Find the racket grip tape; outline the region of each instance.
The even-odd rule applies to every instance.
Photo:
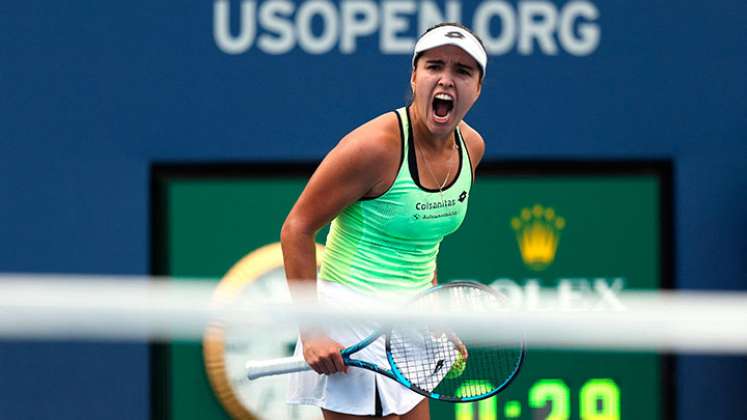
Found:
[[[312,370],[311,368],[302,357],[285,357],[287,358],[282,358],[260,361],[248,361],[245,366],[246,370],[246,375],[248,379],[253,380],[261,377],[291,373]]]

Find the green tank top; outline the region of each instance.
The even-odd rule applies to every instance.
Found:
[[[380,196],[362,199],[346,208],[332,221],[319,274],[320,279],[339,283],[365,293],[397,291],[418,291],[430,286],[436,269],[436,259],[442,239],[459,228],[466,213],[472,178],[470,158],[460,130],[456,129],[455,135],[459,156],[459,168],[457,177],[441,191],[426,188],[420,185],[410,120],[407,108],[402,108],[395,111],[399,121],[402,150],[399,170],[396,178],[390,188]]]

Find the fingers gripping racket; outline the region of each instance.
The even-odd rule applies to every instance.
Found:
[[[518,373],[523,363],[525,352],[524,342],[520,336],[508,341],[512,344],[486,346],[479,343],[461,342],[458,331],[409,327],[397,327],[390,329],[377,331],[358,343],[342,350],[341,354],[345,365],[370,370],[390,378],[415,392],[430,398],[454,402],[474,401],[490,397],[508,386]],[[445,304],[452,310],[487,310],[505,305],[505,298],[490,288],[479,283],[461,281],[436,286],[418,295],[411,304],[415,309],[436,308]],[[251,380],[266,376],[311,370],[301,356],[261,361],[251,361],[246,364],[246,376]],[[371,362],[351,357],[381,337],[385,335],[385,350],[389,366],[380,366]]]

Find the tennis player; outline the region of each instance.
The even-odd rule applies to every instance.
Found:
[[[290,212],[282,228],[281,238],[286,273],[294,300],[309,299],[299,292],[316,284],[316,297],[320,302],[349,307],[377,301],[382,295],[408,296],[436,284],[436,259],[442,239],[456,230],[464,219],[475,170],[484,153],[484,140],[463,119],[480,95],[487,64],[487,55],[481,40],[461,24],[445,23],[430,28],[416,41],[412,61],[411,84],[413,99],[408,106],[379,116],[352,131],[325,157]],[[290,375],[288,403],[320,406],[326,420],[354,419],[361,415],[407,420],[429,420],[428,402],[420,395],[381,375],[369,371],[344,366],[339,350],[358,342],[373,332],[375,325],[356,325],[343,328],[301,328],[296,354],[302,355],[314,371]],[[330,221],[331,227],[317,281],[314,240],[316,233]],[[384,342],[380,340],[360,351],[358,358],[386,366]]]

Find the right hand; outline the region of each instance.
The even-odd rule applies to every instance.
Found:
[[[320,334],[302,337],[303,352],[304,358],[311,368],[319,374],[326,374],[328,375],[340,372],[347,373],[348,368],[343,362],[341,352],[344,348],[343,346],[325,335]]]

